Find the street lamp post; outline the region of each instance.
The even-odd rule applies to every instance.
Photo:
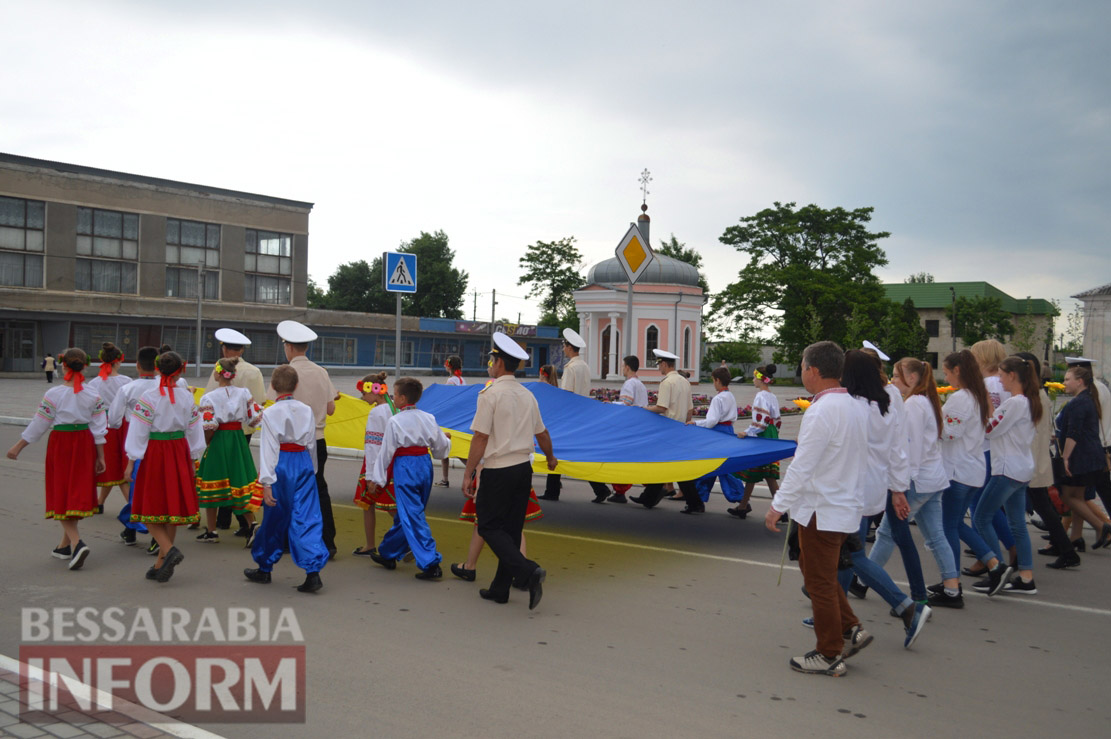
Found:
[[[952,351],[956,353],[956,341],[957,337],[956,330],[956,302],[955,287],[950,285],[950,288],[952,300],[951,305],[951,327]]]

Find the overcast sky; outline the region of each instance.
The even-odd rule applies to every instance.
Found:
[[[608,257],[640,208],[640,170],[653,173],[648,199],[654,245],[671,234],[704,254],[711,291],[725,287],[744,264],[741,255],[718,241],[725,228],[777,201],[875,209],[872,229],[890,231],[885,282],[928,270],[940,281],[986,280],[1015,297],[1061,298],[1110,281],[1111,2],[696,2],[508,2],[246,1],[0,0],[5,32],[0,51],[0,151],[313,202],[309,274],[321,284],[343,262],[373,257],[424,231],[444,230],[478,297],[480,319],[490,317],[490,290],[503,294],[497,317],[534,319],[537,312],[517,283],[519,258],[531,242],[576,236],[587,266]]]

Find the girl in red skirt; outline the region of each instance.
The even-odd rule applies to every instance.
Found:
[[[65,370],[63,386],[53,387],[47,391],[34,418],[21,435],[21,439],[8,451],[7,457],[14,460],[26,446],[39,440],[46,431],[50,430],[45,463],[45,482],[46,518],[58,519],[63,529],[63,539],[53,553],[53,557],[69,560],[69,569],[79,569],[91,551],[79,537],[78,520],[93,514],[97,507],[95,476],[104,470],[103,446],[107,429],[105,405],[96,392],[84,386],[82,372],[88,362],[85,352],[71,347],[59,359]]]
[[[99,489],[98,502],[98,513],[102,513],[104,504],[110,494],[112,488],[118,486],[125,499],[129,500],[129,482],[123,474],[126,463],[121,425],[109,424],[104,446],[105,470],[96,476],[96,483]],[[129,377],[119,374],[118,369],[124,358],[123,354],[112,342],[104,342],[98,356],[101,362],[98,376],[88,383],[89,388],[98,393],[106,408],[110,407],[121,388],[132,381]]]
[[[130,461],[126,471],[129,476],[134,461],[143,460],[137,472],[132,500],[131,522],[144,523],[159,546],[158,560],[147,573],[147,579],[167,582],[184,556],[174,544],[177,526],[199,522],[193,460],[204,454],[205,446],[201,417],[190,393],[176,384],[185,364],[180,355],[170,350],[159,355],[156,364],[160,377],[159,385],[142,393],[130,410],[129,429],[124,447]]]
[[[372,406],[366,425],[364,443],[364,459],[353,502],[363,510],[366,544],[355,549],[352,554],[369,557],[376,549],[376,509],[392,514],[396,511],[391,480],[383,489],[365,480],[366,469],[373,466],[381,449],[381,445],[387,422],[393,414],[388,398],[385,371],[366,376],[356,384],[363,400]]]
[[[467,560],[461,564],[452,563],[451,568],[452,573],[461,579],[472,582],[476,579],[478,558],[485,545],[485,540],[478,534],[475,498],[466,498],[459,519],[465,521],[470,521],[476,524],[472,531],[472,535],[469,545]],[[525,522],[535,521],[543,517],[543,513],[534,490],[530,488],[529,500],[526,511]],[[522,532],[520,549],[522,554],[526,554],[526,541]],[[481,472],[481,463],[475,473],[477,493],[477,482]],[[516,582],[514,587],[520,587]]]

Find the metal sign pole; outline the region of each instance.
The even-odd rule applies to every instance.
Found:
[[[402,295],[399,291],[396,295],[396,322],[395,345],[395,369],[394,382],[400,377],[401,361],[401,346],[402,324]]]

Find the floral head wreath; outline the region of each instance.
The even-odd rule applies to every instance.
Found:
[[[356,388],[362,393],[368,394],[385,396],[387,393],[387,384],[367,381],[361,381],[356,384]]]
[[[774,384],[774,378],[765,375],[761,373],[759,369],[755,369],[753,374],[754,378],[766,384]]]
[[[226,379],[231,379],[235,376],[234,372],[226,370],[218,360],[214,367],[214,372],[219,375]]]

